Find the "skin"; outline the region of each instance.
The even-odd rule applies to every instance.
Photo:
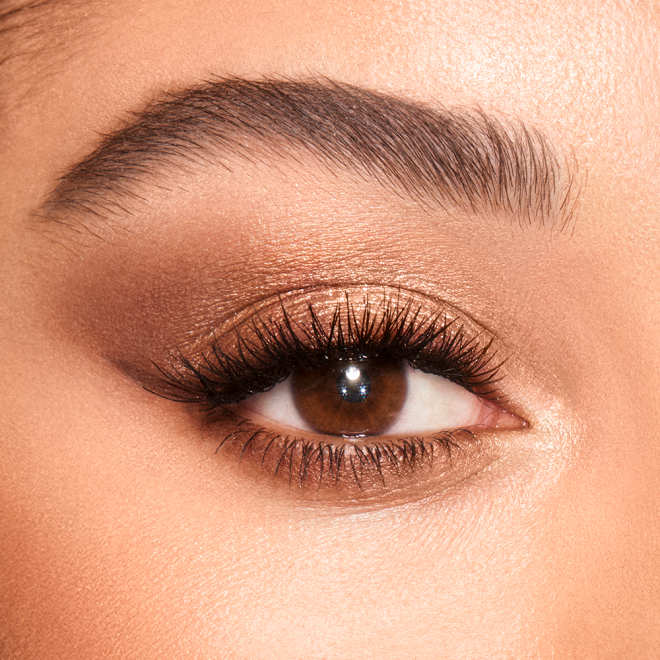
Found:
[[[660,357],[660,216],[658,14],[652,3],[596,2],[269,2],[91,2],[59,12],[51,30],[25,41],[24,52],[4,64],[0,177],[0,399],[0,620],[2,657],[9,658],[418,658],[654,658],[660,645],[659,389]],[[402,286],[442,299],[496,333],[509,357],[504,382],[512,410],[530,423],[526,430],[484,435],[486,461],[453,481],[430,481],[394,499],[378,495],[368,502],[306,498],[215,452],[216,444],[200,440],[199,419],[184,406],[154,396],[105,359],[110,355],[147,363],[186,335],[193,318],[212,325],[224,309],[285,289],[338,283]],[[566,232],[523,230],[490,220],[466,225],[466,219],[426,209],[346,174],[332,176],[315,165],[268,168],[235,163],[233,174],[212,172],[148,202],[127,233],[87,242],[53,241],[28,220],[59,177],[157,91],[189,86],[214,75],[308,77],[310,73],[427,103],[476,108],[519,117],[574,155],[582,184],[578,214]]]

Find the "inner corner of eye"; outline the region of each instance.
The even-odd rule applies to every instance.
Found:
[[[271,390],[250,397],[240,404],[243,410],[287,429],[292,433],[305,432],[327,436],[360,438],[386,435],[411,436],[466,429],[520,428],[522,422],[519,418],[446,378],[414,368],[407,361],[384,357],[377,358],[336,360],[321,369],[297,369]]]

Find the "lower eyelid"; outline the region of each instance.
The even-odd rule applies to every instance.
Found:
[[[356,504],[373,499],[374,503],[385,505],[391,501],[416,499],[455,486],[485,469],[499,457],[468,429],[439,433],[427,437],[391,438],[365,438],[360,441],[345,442],[340,438],[304,438],[269,429],[229,411],[224,415],[216,411],[214,420],[206,427],[205,438],[209,440],[209,431],[221,437],[215,453],[236,459],[239,467],[248,472],[252,480],[258,473],[269,488],[283,489],[286,493],[304,501],[317,500],[322,503]]]

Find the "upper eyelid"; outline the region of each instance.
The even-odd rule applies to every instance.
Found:
[[[439,360],[451,359],[452,372],[446,377],[471,389],[489,385],[481,394],[499,401],[503,399],[495,385],[502,362],[494,362],[498,352],[492,349],[495,337],[457,312],[450,317],[426,298],[427,309],[423,313],[419,296],[399,289],[388,290],[392,298],[380,298],[380,309],[390,326],[379,325],[379,312],[374,312],[366,300],[362,300],[362,317],[353,319],[361,328],[351,330],[346,320],[354,310],[348,291],[331,289],[324,292],[330,296],[325,318],[329,324],[331,314],[345,315],[344,329],[334,329],[339,335],[332,337],[332,329],[320,322],[315,330],[298,322],[294,313],[289,313],[281,295],[263,304],[263,308],[245,312],[245,317],[234,323],[228,322],[218,336],[203,343],[207,347],[178,353],[172,357],[167,365],[157,365],[164,379],[175,390],[167,398],[203,402],[213,398],[214,388],[233,387],[233,374],[237,373],[262,384],[252,391],[263,391],[285,377],[294,369],[301,350],[310,360],[314,354],[322,360],[328,353],[337,354],[342,341],[348,344],[351,351],[360,351],[360,341],[365,341],[365,352],[377,351],[378,341],[382,340],[382,350],[403,352],[398,356],[408,359],[418,367],[432,372]],[[313,321],[315,311],[305,296],[293,291],[291,295]],[[262,317],[271,305],[280,306],[280,322],[285,319],[282,325]],[[296,337],[296,323],[298,328],[309,334],[305,337]],[[364,288],[360,287],[352,293],[356,296],[364,295]],[[183,393],[183,399],[177,399],[176,390]],[[395,332],[389,340],[386,332]],[[397,350],[391,341],[399,342]],[[337,302],[338,293],[343,304]]]
[[[313,285],[265,294],[241,306],[233,307],[229,312],[222,315],[213,315],[216,319],[212,330],[204,337],[195,337],[194,344],[201,346],[226,334],[235,332],[236,328],[256,317],[267,315],[269,309],[292,305],[291,301],[303,302],[307,300],[317,301],[329,296],[334,296],[333,300],[346,296],[368,300],[397,300],[402,298],[422,302],[430,312],[445,311],[448,316],[463,319],[478,331],[482,331],[500,343],[505,343],[496,329],[483,319],[478,319],[467,310],[437,295],[410,287],[386,285],[379,281],[364,280],[358,284],[351,281],[329,281],[321,285]]]

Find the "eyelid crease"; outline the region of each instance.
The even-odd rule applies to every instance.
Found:
[[[248,322],[257,314],[262,316],[272,309],[284,307],[293,314],[295,310],[309,307],[310,302],[317,311],[323,307],[335,309],[336,301],[349,299],[372,303],[376,298],[379,302],[408,300],[416,302],[429,316],[441,310],[446,311],[447,316],[460,318],[470,327],[489,336],[500,343],[497,332],[487,323],[443,298],[415,289],[400,285],[388,285],[381,282],[363,281],[359,283],[342,281],[329,281],[325,283],[300,287],[268,293],[243,305],[233,307],[228,313],[206,312],[207,316],[213,316],[215,322],[212,330],[208,330],[204,336],[192,338],[178,346],[175,351],[185,346],[185,353],[192,353],[202,351],[204,346],[224,335],[234,333],[236,329]],[[206,321],[204,327],[210,327]]]

